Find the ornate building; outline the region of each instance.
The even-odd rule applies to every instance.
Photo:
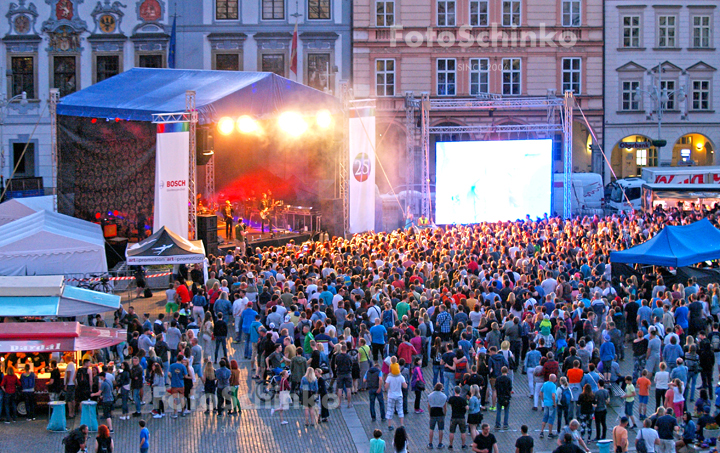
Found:
[[[41,181],[45,192],[51,193],[54,185],[50,148],[49,89],[58,88],[61,97],[87,87],[134,67],[168,68],[172,22],[176,19],[177,31],[174,60],[176,68],[252,71],[269,71],[335,94],[341,81],[350,79],[350,6],[342,0],[213,0],[170,2],[166,0],[15,0],[1,5],[7,21],[0,23],[0,68],[7,78],[0,91],[0,173],[4,180],[30,178]],[[297,74],[291,73],[291,42],[296,23],[298,29]]]

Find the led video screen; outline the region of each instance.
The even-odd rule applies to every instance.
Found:
[[[527,214],[532,218],[541,217],[550,212],[552,192],[552,139],[538,140],[436,142],[436,224],[464,224],[524,219]]]

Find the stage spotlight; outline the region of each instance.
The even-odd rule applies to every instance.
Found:
[[[97,120],[96,118],[92,118],[91,121],[92,124],[94,124],[98,121]]]
[[[298,137],[304,133],[307,129],[308,125],[304,118],[299,113],[293,112],[285,112],[280,115],[278,121],[279,127],[290,136]]]
[[[326,129],[330,127],[332,123],[332,116],[328,110],[322,110],[317,113],[316,118],[317,125],[321,128]]]
[[[233,131],[235,126],[235,122],[232,118],[228,117],[223,117],[218,121],[218,125],[217,127],[219,132],[223,135],[230,135]]]
[[[246,115],[242,115],[244,116],[239,117],[236,124],[238,131],[245,134],[249,134],[254,133],[258,131],[259,127],[258,123],[254,119]]]

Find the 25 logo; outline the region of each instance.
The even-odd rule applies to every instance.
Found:
[[[359,153],[355,158],[353,162],[352,169],[353,175],[358,182],[362,182],[367,181],[372,170],[372,163],[367,153]]]

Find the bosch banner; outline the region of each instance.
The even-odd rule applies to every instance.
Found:
[[[376,133],[375,124],[374,106],[368,106],[367,101],[363,101],[363,106],[350,106],[349,131],[349,233],[358,233],[375,230],[375,137]]]
[[[170,230],[187,239],[189,215],[188,203],[189,177],[189,122],[180,122],[178,123],[162,123],[157,125],[156,160],[155,195],[155,203],[153,232],[164,226]]]

